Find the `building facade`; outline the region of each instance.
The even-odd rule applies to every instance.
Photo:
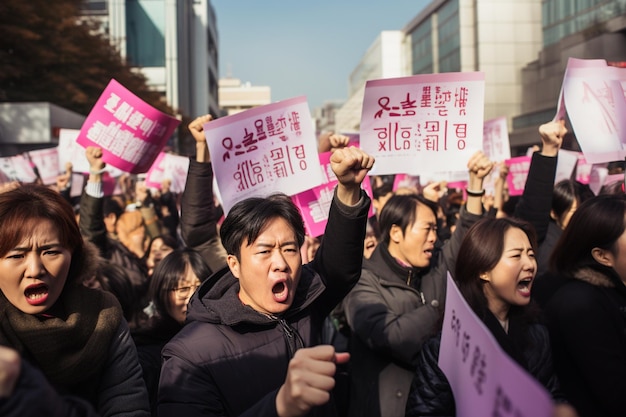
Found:
[[[268,86],[254,86],[248,82],[242,83],[239,79],[231,77],[227,77],[219,80],[219,88],[218,93],[220,106],[221,116],[226,116],[234,114],[256,107],[271,103],[271,88]]]
[[[576,1],[544,0],[542,4],[543,26],[542,24],[543,45],[536,57],[521,68],[522,92],[522,109],[513,119],[510,136],[512,153],[521,154],[530,145],[537,143],[537,130],[540,125],[552,119],[555,115],[562,82],[568,58],[593,59],[605,59],[611,65],[626,67],[626,0],[586,0]],[[578,146],[572,134],[563,147],[578,150]]]
[[[401,77],[409,75],[404,43],[404,34],[400,31],[383,31],[366,52],[349,77],[349,87],[347,101],[335,112],[335,127],[337,132],[344,133],[354,133],[359,131],[365,84],[367,80]]]
[[[161,92],[170,106],[177,110],[180,115],[190,117],[209,113],[219,116],[218,89],[218,37],[215,13],[209,0],[85,0],[83,7],[83,14],[100,20],[103,30],[119,50],[122,56],[147,77],[149,86],[155,90]]]

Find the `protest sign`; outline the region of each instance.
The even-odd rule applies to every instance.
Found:
[[[163,113],[146,103],[112,78],[85,121],[76,142],[84,147],[91,146],[97,146],[103,149],[103,161],[118,168],[123,171],[134,174],[145,173],[150,167],[180,122],[175,118]]]
[[[510,151],[510,142],[508,132],[507,120],[506,117],[500,117],[486,121],[485,120],[483,131],[483,153],[492,161],[497,162],[506,160],[511,158]]]
[[[319,154],[319,162],[324,182],[320,185],[292,196],[292,201],[300,208],[308,236],[316,237],[323,234],[328,220],[328,216],[335,188],[338,182],[330,164],[331,151]],[[366,176],[361,185],[362,189],[372,198],[372,193],[369,176]],[[369,217],[373,215],[373,209],[370,205]]]
[[[321,184],[323,179],[319,166],[317,143],[306,97],[302,96],[255,108],[239,113],[208,122],[203,127],[211,155],[215,175],[225,214],[239,200],[254,196],[265,196],[277,192],[293,195]]]
[[[360,139],[362,149],[376,158],[376,163],[370,175],[380,175],[402,173],[418,175],[428,172],[453,171],[465,166],[472,154],[482,148],[484,103],[484,74],[479,72],[465,73],[448,73],[417,75],[409,77],[375,80],[366,82],[361,122]]]
[[[454,395],[457,417],[494,416],[529,417],[550,417],[554,407],[550,396],[546,389],[529,374],[503,350],[489,330],[471,309],[459,291],[450,275],[448,273],[445,310],[438,363],[448,380]]]

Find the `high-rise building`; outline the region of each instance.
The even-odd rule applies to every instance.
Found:
[[[570,57],[584,59],[606,59],[610,65],[626,66],[626,0],[584,0],[578,1],[542,0],[543,26],[542,24],[543,42],[542,48],[534,58],[521,68],[522,96],[522,109],[513,119],[510,136],[512,151],[518,154],[523,153],[528,146],[538,142],[537,132],[539,125],[553,119],[555,114],[560,91],[567,62]],[[574,141],[563,145],[577,150],[577,143]]]
[[[482,71],[485,75],[485,120],[506,116],[510,125],[511,118],[519,113],[522,107],[522,86],[520,70],[525,64],[535,58],[541,47],[541,0],[434,0],[404,28],[410,50],[411,74]]]
[[[218,93],[218,38],[215,12],[209,0],[85,0],[83,6],[83,14],[100,20],[104,31],[118,48],[123,58],[127,59],[130,64],[147,77],[149,86],[163,94],[168,104],[184,116],[192,117],[209,113],[219,116]]]
[[[407,67],[406,56],[403,50],[404,34],[400,31],[383,31],[366,52],[349,77],[349,85],[348,98],[341,108],[335,112],[335,126],[337,132],[346,133],[359,132],[361,113],[363,103],[365,84],[367,80],[399,77],[409,75]]]

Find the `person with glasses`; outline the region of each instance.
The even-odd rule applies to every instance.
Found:
[[[150,304],[144,311],[142,324],[133,335],[137,347],[139,359],[150,398],[152,414],[156,417],[156,399],[161,363],[161,350],[170,339],[183,328],[186,319],[188,302],[193,294],[204,280],[210,276],[211,271],[198,251],[188,248],[174,250],[163,258],[155,268],[149,287]]]

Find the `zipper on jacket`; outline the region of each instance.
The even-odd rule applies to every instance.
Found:
[[[407,285],[410,286],[411,286],[412,275],[413,271],[411,270],[408,271],[408,276],[406,282]]]
[[[304,343],[301,337],[298,332],[287,323],[287,321],[282,318],[279,318],[273,315],[268,315],[273,319],[277,320],[282,329],[287,348],[288,353],[290,360],[294,355],[297,350],[304,347]]]

